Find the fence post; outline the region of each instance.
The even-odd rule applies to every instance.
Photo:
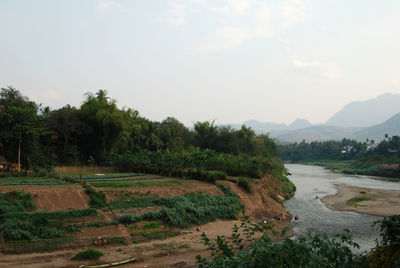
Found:
[[[3,251],[4,249],[4,245],[3,232],[0,232],[0,251]]]

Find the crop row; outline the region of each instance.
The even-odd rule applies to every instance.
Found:
[[[133,181],[150,180],[165,179],[168,177],[148,177],[136,178],[133,177],[129,178],[125,178],[107,179],[93,179],[87,180],[87,181],[91,183],[94,182],[110,182],[127,181]],[[86,182],[86,179],[84,179],[85,180]]]
[[[105,175],[87,176],[66,176],[73,179],[82,179],[86,180],[97,179],[118,178],[122,178],[133,177],[144,176],[147,174],[141,173],[128,173],[130,174],[125,174],[109,175]]]
[[[182,196],[168,197],[156,199],[151,201],[150,203],[164,207],[160,210],[147,212],[141,215],[127,214],[120,217],[120,223],[129,224],[145,220],[162,220],[168,225],[180,227],[186,227],[192,224],[202,224],[219,219],[236,219],[238,211],[243,208],[243,207],[239,200],[238,196],[232,192],[228,187],[220,186],[226,195],[220,196],[215,196],[207,194],[197,193],[192,193]]]
[[[19,180],[11,179],[13,180],[5,179],[0,179],[0,186],[13,185],[64,185],[71,184],[70,182],[53,179],[43,180],[29,179],[31,178],[27,179],[17,179]]]

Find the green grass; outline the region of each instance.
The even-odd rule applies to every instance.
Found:
[[[366,206],[364,205],[359,204],[359,202],[372,200],[373,199],[381,197],[380,195],[375,195],[371,196],[359,196],[352,198],[348,200],[347,201],[347,205],[355,207]]]
[[[179,235],[180,233],[179,231],[167,230],[155,230],[151,231],[147,231],[135,232],[131,234],[131,235],[135,243],[141,242],[158,239],[160,240],[164,240],[169,237],[173,237]]]
[[[153,222],[146,223],[143,227],[143,229],[147,230],[150,229],[156,229],[160,228],[160,226],[158,222],[152,221]]]
[[[382,181],[396,182],[400,182],[400,178],[396,178],[384,177],[371,177],[371,179]]]
[[[189,248],[189,245],[185,244],[177,245],[178,244],[171,242],[173,243],[166,243],[154,244],[152,245],[153,249],[184,249]]]
[[[78,253],[73,257],[72,256],[71,260],[96,260],[100,258],[100,257],[104,255],[103,253],[94,249],[89,249],[82,251]]]
[[[120,188],[141,187],[148,187],[157,186],[164,187],[176,185],[181,185],[193,182],[192,180],[187,180],[172,179],[170,180],[164,181],[166,180],[160,181],[144,181],[124,182],[91,182],[89,183],[95,187],[105,187]]]

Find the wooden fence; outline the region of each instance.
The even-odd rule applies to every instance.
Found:
[[[108,166],[58,166],[54,168],[54,171],[61,176],[64,175],[78,175],[93,174],[97,174],[114,173],[119,171],[116,167]]]

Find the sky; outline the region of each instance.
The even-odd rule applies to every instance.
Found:
[[[374,98],[385,93],[400,93],[400,1],[394,0],[184,0],[0,0],[0,87],[13,86],[34,101],[56,109],[68,104],[78,106],[82,104],[86,92],[95,92],[100,89],[107,89],[109,96],[117,101],[119,107],[125,106],[138,110],[142,116],[158,122],[172,115],[189,127],[196,121],[216,120],[218,124],[237,123],[252,119],[265,122],[290,123],[297,118],[304,118],[313,123],[323,123],[349,102]]]

